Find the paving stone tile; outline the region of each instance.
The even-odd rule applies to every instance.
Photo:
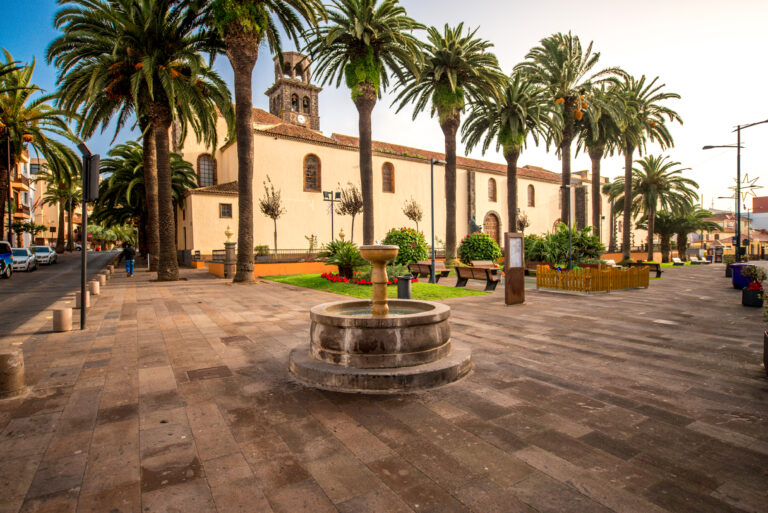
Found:
[[[18,513],[75,513],[78,502],[77,491],[64,491],[40,497],[27,498]]]
[[[579,438],[579,440],[605,452],[626,460],[631,458],[640,452],[640,451],[624,441],[610,437],[598,431],[593,431]]]
[[[735,513],[743,511],[739,508],[730,505],[712,496],[699,494],[677,486],[673,482],[662,481],[649,489],[644,495],[653,502],[671,511],[679,512],[712,513]]]
[[[218,513],[249,513],[253,512],[266,513],[272,513],[272,509],[256,478],[251,477],[249,478],[228,481],[220,485],[211,486],[211,490]]]
[[[230,482],[246,480],[254,476],[247,462],[241,453],[223,456],[215,459],[211,459],[204,462],[204,467],[207,479],[212,488],[217,487],[221,487]]]
[[[361,512],[374,513],[411,513],[414,511],[406,505],[398,496],[386,487],[379,487],[371,490],[363,495],[358,496],[336,505],[340,513],[357,513]]]
[[[515,484],[511,490],[518,499],[527,504],[540,513],[610,513],[612,510],[596,502],[583,495],[570,486],[537,471],[525,479]]]
[[[10,502],[13,498],[24,498],[36,472],[42,456],[33,457],[25,456],[24,457],[12,459],[4,459],[0,465],[0,496]]]
[[[480,513],[535,513],[535,510],[518,499],[515,495],[499,486],[491,480],[487,478],[483,478],[473,481],[462,487],[455,492],[456,497],[472,511]]]
[[[42,461],[39,466],[32,482],[27,492],[27,499],[37,498],[42,496],[54,494],[80,487],[84,475],[87,458],[87,454],[83,453],[48,461]]]
[[[270,491],[310,479],[310,475],[306,470],[297,460],[290,450],[279,436],[273,434],[256,439],[249,440],[241,445],[242,451],[254,474],[260,481],[265,491]]]
[[[141,513],[141,494],[140,485],[137,481],[136,483],[89,494],[85,493],[80,494],[77,511],[80,513]]]
[[[266,492],[267,497],[274,513],[334,513],[338,511],[319,486],[313,480],[306,480],[292,484]]]
[[[400,455],[433,480],[439,485],[449,490],[459,488],[476,477],[476,472],[465,466],[458,460],[434,444],[424,441],[406,445],[398,451]]]
[[[192,480],[142,493],[142,512],[147,513],[167,513],[175,511],[187,513],[217,513],[214,501],[207,483],[202,479],[192,479]]]

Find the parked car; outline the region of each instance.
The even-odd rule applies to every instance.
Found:
[[[35,246],[33,250],[38,264],[53,264],[57,263],[57,255],[55,251],[49,246]]]
[[[74,244],[73,242],[73,248],[77,251],[82,251],[82,245],[79,243],[75,242]],[[67,247],[69,243],[67,243],[69,242],[65,243],[65,247]]]
[[[0,277],[6,279],[10,278],[12,276],[13,268],[13,260],[12,249],[9,243],[7,242],[0,241]]]
[[[28,248],[12,248],[13,258],[13,270],[31,271],[36,270],[38,266],[35,254],[31,252]]]

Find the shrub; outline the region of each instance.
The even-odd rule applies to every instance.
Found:
[[[729,264],[733,264],[735,261],[735,256],[733,255],[725,255],[723,258],[724,263]]]
[[[461,262],[467,265],[471,264],[471,260],[489,260],[495,263],[502,255],[499,246],[491,236],[485,233],[479,232],[475,232],[466,236],[461,242],[458,249],[458,255]]]
[[[759,267],[746,267],[741,269],[741,275],[747,278],[752,282],[756,282],[760,283],[768,279],[768,275],[765,270]]]
[[[269,255],[270,251],[270,249],[268,245],[263,244],[261,245],[257,245],[254,247],[254,251],[256,256],[265,256]]]
[[[399,229],[391,229],[387,234],[383,242],[386,245],[396,245],[400,248],[397,256],[394,261],[395,264],[404,265],[421,260],[425,260],[428,258],[427,243],[422,233],[412,228],[403,227]]]
[[[355,248],[357,247],[352,241],[340,240],[334,240],[329,243],[324,245],[322,250],[319,254],[320,257],[331,257],[335,255],[342,248],[348,247]]]
[[[409,273],[407,265],[390,263],[391,264],[384,266],[387,274],[388,280],[393,283],[398,276],[402,276]],[[358,280],[369,281],[371,280],[372,271],[372,267],[368,266],[367,270],[355,274],[354,278]]]
[[[568,229],[566,225],[561,223],[557,231],[540,236],[530,235],[525,237],[526,261],[559,262],[568,262]],[[583,262],[599,258],[605,249],[599,238],[591,233],[591,227],[587,227],[582,230],[573,230],[571,237],[572,257],[574,262]]]
[[[336,265],[341,276],[345,278],[351,279],[357,269],[364,267],[368,263],[361,257],[359,250],[352,244],[347,245],[342,245],[335,253],[335,254],[327,258],[326,263]]]

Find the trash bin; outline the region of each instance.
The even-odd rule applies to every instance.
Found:
[[[398,299],[411,299],[411,281],[414,277],[410,274],[405,275],[397,277],[397,289],[398,293],[397,295]]]
[[[755,265],[742,263],[731,263],[732,275],[732,284],[735,289],[742,290],[749,285],[751,281],[749,277],[743,276],[742,271],[747,268],[752,268],[756,267]]]

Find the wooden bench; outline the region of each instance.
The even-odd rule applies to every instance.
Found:
[[[419,261],[415,263],[409,263],[408,266],[409,271],[416,277],[431,277],[431,261]],[[449,275],[450,271],[442,261],[435,261],[435,283],[437,283],[441,277],[446,277]]]
[[[456,287],[462,287],[466,285],[469,279],[484,280],[486,281],[485,291],[494,291],[500,280],[500,269],[493,267],[465,267],[457,266],[455,268],[457,276],[457,280]]]
[[[662,273],[663,272],[659,263],[643,262],[630,262],[632,263],[622,264],[628,267],[649,267],[650,272],[656,272],[656,278],[660,278]]]
[[[472,260],[471,263],[472,267],[476,267],[481,268],[485,267],[492,268],[496,268],[496,266],[493,261],[485,260]]]

